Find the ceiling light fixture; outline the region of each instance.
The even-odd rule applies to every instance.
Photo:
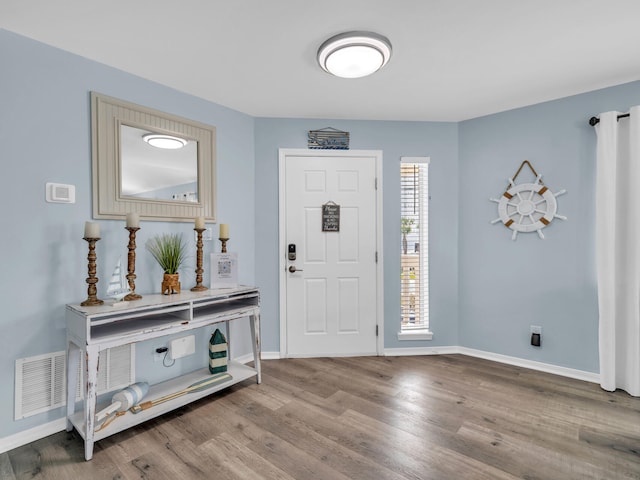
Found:
[[[177,137],[169,135],[159,134],[146,134],[141,138],[150,145],[158,148],[167,149],[178,149],[183,147],[187,144],[187,140]]]
[[[369,75],[380,69],[389,61],[392,51],[391,43],[386,37],[372,32],[355,31],[344,33],[331,37],[320,46],[317,53],[317,59],[320,66],[327,72],[342,78],[357,78]]]

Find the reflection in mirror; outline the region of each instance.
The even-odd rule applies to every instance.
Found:
[[[121,196],[150,199],[194,202],[198,202],[197,180],[198,176],[197,165],[197,141],[185,139],[186,143],[183,147],[169,149],[156,147],[144,141],[143,137],[156,132],[122,124],[120,132],[121,153],[120,157],[121,161]]]

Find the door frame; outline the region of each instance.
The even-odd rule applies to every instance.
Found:
[[[378,330],[376,345],[377,355],[381,355],[384,350],[384,317],[383,224],[383,217],[382,160],[382,150],[323,150],[284,148],[279,148],[279,237],[278,248],[280,337],[280,358],[288,358],[287,345],[287,308],[286,233],[286,214],[285,210],[286,200],[286,180],[285,161],[288,156],[321,157],[375,157],[376,187],[375,191],[376,199],[375,211],[376,221],[376,250],[377,254],[376,273],[376,323]]]

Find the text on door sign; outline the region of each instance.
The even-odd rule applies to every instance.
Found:
[[[332,202],[328,202],[322,206],[322,232],[339,232],[340,228],[340,206]]]

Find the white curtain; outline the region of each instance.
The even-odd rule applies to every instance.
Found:
[[[599,346],[601,387],[606,390],[622,389],[634,396],[640,396],[640,106],[631,108],[629,118],[616,119],[620,112],[607,112],[600,115],[600,122],[596,125],[597,137],[596,209],[596,247],[599,314]]]

